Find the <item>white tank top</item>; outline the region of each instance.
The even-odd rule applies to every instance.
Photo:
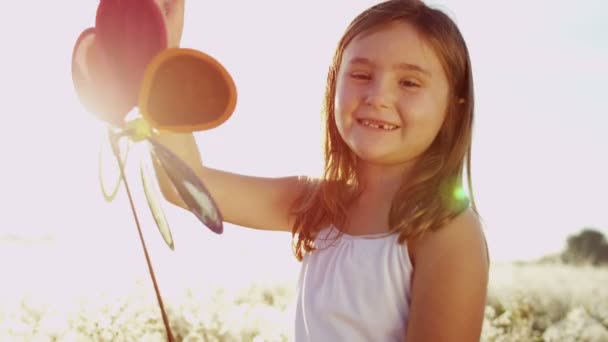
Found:
[[[341,237],[334,243],[333,238],[340,234],[336,227],[330,226],[320,232],[315,240],[316,250],[304,256],[299,276],[295,320],[294,342],[334,342],[403,341],[406,332],[409,309],[412,271],[413,267],[405,244],[397,244],[398,234],[378,234],[355,236],[342,233]]]

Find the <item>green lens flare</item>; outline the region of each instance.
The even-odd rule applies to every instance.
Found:
[[[457,187],[453,192],[453,196],[455,199],[460,201],[468,198],[468,195],[463,187]]]

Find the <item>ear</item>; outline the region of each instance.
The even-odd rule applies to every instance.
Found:
[[[237,94],[235,83],[229,72],[214,58],[202,52],[193,49],[179,48],[171,48],[165,50],[155,57],[148,67],[142,85],[139,100],[139,106],[141,113],[151,124],[155,129],[176,132],[191,132],[205,130],[214,128],[225,122],[232,114],[236,106]]]

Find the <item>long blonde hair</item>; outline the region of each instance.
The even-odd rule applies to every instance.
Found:
[[[347,209],[360,193],[355,167],[356,157],[341,138],[335,123],[334,103],[336,91],[336,82],[343,51],[354,38],[364,32],[395,21],[403,21],[412,24],[436,53],[446,74],[450,88],[446,119],[433,143],[423,154],[415,166],[412,178],[399,189],[392,203],[389,218],[390,231],[399,232],[399,243],[417,238],[426,231],[438,229],[469,206],[469,198],[476,213],[472,190],[470,165],[474,104],[473,82],[470,58],[466,44],[456,24],[443,12],[429,7],[419,0],[390,0],[378,4],[364,11],[351,22],[338,44],[328,73],[323,111],[325,125],[324,144],[324,169],[321,181],[314,181],[300,194],[293,207],[294,220],[292,245],[294,254],[300,262],[304,255],[314,249],[313,237],[325,225],[332,223],[341,226],[346,222]],[[466,164],[469,196],[464,195],[462,181],[465,160]]]

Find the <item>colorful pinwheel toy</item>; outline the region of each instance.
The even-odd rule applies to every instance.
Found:
[[[109,202],[114,199],[120,184],[124,183],[165,324],[169,341],[173,339],[142,233],[132,197],[125,174],[125,164],[128,154],[128,143],[147,143],[149,154],[157,165],[162,166],[174,188],[188,208],[202,223],[215,233],[219,234],[223,232],[222,216],[214,201],[201,180],[188,165],[154,138],[157,131],[184,132],[194,132],[215,128],[227,120],[235,109],[237,93],[233,79],[226,69],[216,60],[205,53],[192,49],[168,47],[168,35],[161,9],[154,0],[100,0],[97,10],[95,26],[84,30],[77,39],[72,56],[72,78],[77,96],[86,110],[108,126],[108,140],[121,172],[113,192],[108,192],[101,181],[104,198]],[[153,190],[156,180],[149,176],[149,169],[142,157],[141,170],[141,180],[150,211],[165,242],[173,251],[174,243],[165,214],[161,208],[158,191]],[[133,111],[139,115],[134,119],[126,120]],[[127,150],[121,151],[121,142],[127,141]]]

